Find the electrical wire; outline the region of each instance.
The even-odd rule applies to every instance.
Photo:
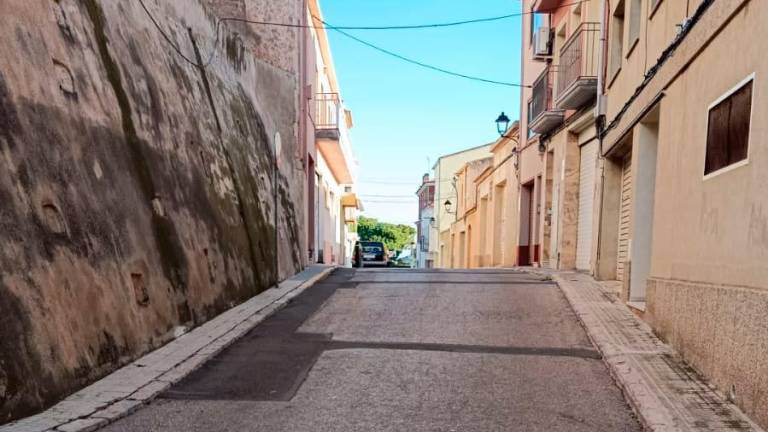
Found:
[[[569,3],[563,4],[555,8],[545,9],[535,12],[534,11],[515,13],[497,16],[440,23],[433,23],[408,25],[368,26],[333,26],[337,29],[344,30],[364,30],[368,31],[389,30],[401,30],[428,29],[452,27],[466,25],[492,22],[515,18],[538,13],[544,14],[552,12],[560,8],[584,3],[590,0],[580,0]],[[220,20],[281,27],[299,28],[327,29],[328,24],[323,22],[323,26],[304,25],[253,20],[239,18],[227,17]],[[323,21],[315,17],[316,20]]]
[[[528,85],[505,82],[488,79],[451,71],[443,68],[427,64],[420,61],[409,58],[373,44],[348,33],[323,21],[313,16],[313,18],[318,19],[325,26],[335,31],[344,36],[370,48],[398,59],[427,69],[456,77],[463,78],[469,80],[491,84],[510,87],[531,88],[532,86]]]
[[[430,70],[449,75],[474,81],[509,87],[531,88],[531,86],[488,79],[455,72],[406,57],[378,46],[345,32],[344,30],[394,30],[440,28],[497,21],[537,13],[547,13],[553,10],[545,10],[537,12],[523,12],[492,17],[451,22],[413,25],[385,26],[333,26],[313,15],[314,19],[324,25],[318,26],[261,21],[230,17],[217,18],[215,29],[215,38],[212,50],[205,63],[200,64],[187,57],[162,28],[147,7],[143,0],[138,0],[141,6],[163,38],[184,61],[195,67],[204,69],[210,66],[218,49],[220,38],[220,27],[223,22],[238,22],[252,24],[293,28],[331,29],[353,40],[370,48],[398,59]],[[589,0],[580,0],[575,2],[559,5],[563,7],[583,3]]]

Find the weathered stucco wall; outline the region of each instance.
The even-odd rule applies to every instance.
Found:
[[[677,78],[666,87],[666,95],[659,103],[660,110],[651,271],[647,295],[648,301],[646,317],[660,336],[678,349],[692,366],[701,372],[763,427],[768,427],[768,319],[768,194],[764,191],[768,178],[768,150],[765,145],[768,110],[765,78],[768,74],[768,59],[756,41],[767,37],[768,2],[749,1],[726,22],[737,2],[714,2],[691,36],[706,34],[714,37]],[[709,107],[717,99],[754,73],[748,163],[704,178]],[[701,47],[703,38],[690,41]],[[738,56],[733,56],[733,47],[740,47]],[[728,59],[728,67],[722,69],[723,59]],[[705,20],[716,19],[716,25]],[[678,66],[670,60],[669,67]]]
[[[177,325],[195,326],[300,269],[304,263],[303,211],[305,176],[296,143],[298,31],[286,28],[252,30],[246,25],[223,25],[217,52],[206,72],[185,62],[159,34],[138,1],[86,0],[4,0],[0,6],[0,253],[0,423],[29,414],[172,338]],[[177,48],[192,61],[205,62],[213,48],[215,16],[237,16],[298,23],[302,9],[300,0],[214,0],[174,2],[144,1]],[[274,170],[276,142],[279,173]]]

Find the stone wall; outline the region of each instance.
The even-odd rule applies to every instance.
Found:
[[[305,173],[296,137],[299,30],[288,28],[258,28],[245,24],[223,23],[211,64],[203,70],[184,59],[171,44],[192,63],[205,63],[214,48],[217,15],[298,23],[302,12],[301,0],[186,0],[182,2],[143,0],[171,43],[164,39],[138,1],[96,0],[4,0],[0,6],[0,305],[0,423],[34,413],[76,389],[172,339],[184,327],[197,325],[304,267],[305,233],[303,210]]]

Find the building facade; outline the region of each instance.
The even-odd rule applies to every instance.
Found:
[[[521,253],[527,230],[540,243],[541,257],[537,260],[535,244],[529,261],[521,254],[517,264],[539,264],[558,269],[577,269],[620,287],[620,298],[643,318],[695,368],[764,427],[768,421],[768,367],[760,359],[768,356],[767,308],[765,220],[766,195],[756,188],[765,181],[765,149],[757,144],[765,133],[762,119],[768,118],[761,78],[768,72],[768,61],[759,51],[768,11],[768,3],[745,0],[709,1],[635,0],[570,2],[554,0],[529,0],[525,6],[530,18],[524,22],[523,76],[533,86],[522,93],[522,133],[530,144],[539,143],[540,164],[524,144],[521,156]],[[535,228],[526,227],[525,214],[541,205],[527,199],[526,183],[544,205]]]
[[[480,222],[477,205],[478,204],[477,181],[484,172],[493,165],[493,157],[487,157],[465,163],[455,174],[456,182],[456,202],[455,207],[456,219],[451,225],[449,233],[451,256],[449,262],[449,268],[473,268],[480,267],[480,258],[477,252],[478,248],[477,244],[480,238]]]
[[[356,194],[356,183],[358,164],[354,156],[349,130],[353,127],[352,113],[344,104],[336,74],[327,33],[322,23],[322,13],[317,0],[308,0],[307,20],[316,24],[308,29],[308,42],[312,52],[312,61],[308,66],[310,91],[307,100],[309,120],[308,136],[314,140],[314,153],[309,155],[308,169],[313,173],[309,180],[310,198],[307,212],[311,228],[308,233],[308,254],[312,262],[350,266],[354,245],[357,240],[356,223],[361,204]]]
[[[661,337],[675,347],[691,365],[764,427],[768,425],[768,346],[768,266],[765,261],[768,254],[768,195],[762,190],[767,180],[768,155],[765,144],[768,94],[764,83],[768,70],[763,41],[768,34],[768,3],[757,0],[695,0],[684,2],[665,0],[622,0],[605,6],[605,75],[599,88],[604,117],[600,146],[602,169],[599,208],[600,231],[595,258],[597,277],[622,283],[622,299],[648,322]]]
[[[535,169],[526,169],[524,176],[523,207],[531,208],[531,223],[527,230],[531,235],[533,246],[528,257],[521,255],[520,264],[531,263],[564,270],[576,269],[589,272],[592,268],[595,203],[594,198],[597,184],[598,142],[594,111],[596,101],[601,41],[600,0],[592,0],[575,3],[557,0],[530,0],[526,5],[532,13],[523,25],[523,70],[525,83],[530,82],[532,88],[524,93],[522,104],[524,116],[523,134],[526,138],[524,149],[531,153],[523,158]],[[537,161],[530,147],[535,147],[541,157]],[[533,192],[534,199],[526,200],[527,189]]]
[[[492,156],[491,163],[475,180],[476,201],[478,218],[476,229],[478,235],[477,242],[473,243],[475,249],[468,251],[469,256],[474,256],[478,267],[506,267],[516,265],[518,256],[519,216],[518,210],[520,189],[518,152],[519,144],[519,122],[515,123],[490,149]]]
[[[416,193],[419,202],[418,218],[416,222],[417,233],[416,234],[416,268],[434,268],[434,257],[429,247],[431,242],[432,228],[436,221],[434,217],[435,197],[435,181],[429,179],[429,174],[425,174],[422,179],[422,183]]]
[[[456,191],[456,172],[467,162],[491,156],[490,149],[494,143],[490,143],[439,157],[433,167],[433,177],[435,184],[435,203],[433,209],[433,216],[435,220],[431,227],[429,247],[430,253],[434,260],[435,267],[444,268],[450,268],[452,255],[450,233],[451,225],[456,219],[456,205],[458,197]]]

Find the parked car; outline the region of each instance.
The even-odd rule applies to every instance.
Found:
[[[385,245],[381,242],[361,241],[362,251],[362,261],[364,266],[389,266],[389,253]]]

